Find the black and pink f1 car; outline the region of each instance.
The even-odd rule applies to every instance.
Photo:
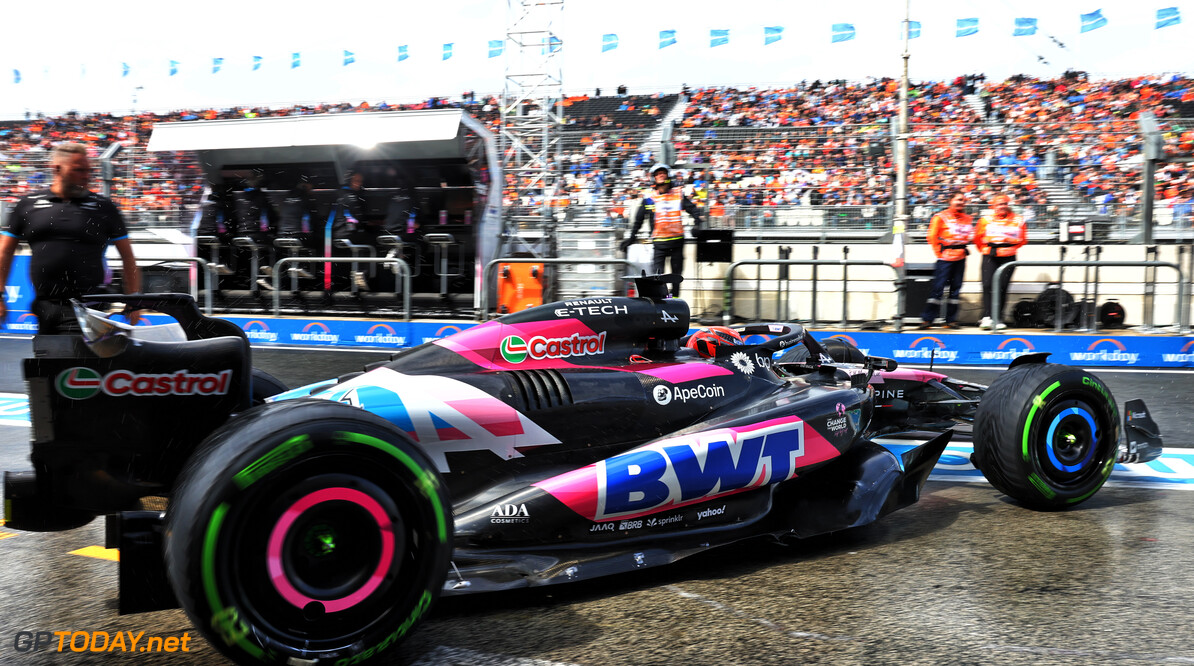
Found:
[[[1160,441],[1142,403],[1129,409],[1127,444],[1120,446],[1120,410],[1104,383],[1084,370],[1045,363],[1045,354],[1021,357],[988,388],[867,356],[839,339],[820,343],[798,324],[776,323],[737,327],[745,344],[719,346],[707,357],[684,345],[690,326],[688,305],[666,297],[664,276],[638,279],[639,298],[592,298],[556,303],[513,314],[409,350],[355,374],[289,391],[250,366],[248,344],[235,326],[201,317],[185,296],[148,296],[134,302],[175,315],[187,340],[170,342],[107,335],[37,340],[38,356],[26,362],[33,416],[33,472],[6,473],[6,512],[11,528],[64,529],[108,513],[109,544],[121,548],[121,609],[130,612],[181,604],[198,628],[224,654],[239,663],[350,664],[385,660],[441,594],[456,595],[582,580],[669,563],[698,551],[753,537],[799,538],[861,526],[917,500],[928,475],[952,436],[973,437],[974,463],[996,488],[1032,508],[1061,509],[1084,501],[1103,485],[1116,461],[1145,461],[1159,454]],[[168,496],[167,511],[135,511],[139,498]]]

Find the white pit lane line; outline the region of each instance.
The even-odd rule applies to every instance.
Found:
[[[28,398],[23,394],[7,393],[0,393],[0,425],[19,426],[30,426]]]
[[[467,649],[438,646],[412,663],[411,666],[577,666],[569,663],[485,653]]]
[[[682,598],[696,601],[718,610],[759,625],[792,638],[821,640],[828,641],[849,641],[856,639],[851,636],[833,636],[812,632],[789,630],[772,621],[765,618],[756,618],[722,603],[682,589],[674,585],[665,585],[664,588],[675,593]]]
[[[1171,663],[1194,664],[1194,658],[1141,653],[1129,653],[1121,652],[1041,647],[1000,645],[993,644],[983,646],[982,649],[987,650],[1039,655],[1081,658],[1093,658],[1121,660],[1133,660],[1146,661],[1152,663]]]

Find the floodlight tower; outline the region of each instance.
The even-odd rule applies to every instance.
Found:
[[[563,42],[558,33],[562,24],[564,0],[507,0],[507,34],[505,54],[505,76],[501,113],[500,147],[502,155],[503,175],[507,180],[506,189],[516,195],[515,206],[519,206],[524,197],[540,197],[544,204],[532,215],[515,219],[507,215],[507,231],[538,225],[550,210],[550,199],[559,185],[559,156],[563,93],[562,82],[562,62]]]

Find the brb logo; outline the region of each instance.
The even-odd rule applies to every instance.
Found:
[[[1138,361],[1140,354],[1127,351],[1125,346],[1117,340],[1110,338],[1103,338],[1090,344],[1085,352],[1070,352],[1071,361],[1084,362],[1098,362],[1133,365]]]
[[[593,336],[582,336],[577,334],[564,338],[548,338],[541,336],[532,337],[529,342],[518,336],[509,336],[502,340],[500,347],[501,356],[507,363],[516,364],[524,362],[529,358],[533,360],[558,359],[591,355],[598,355],[604,353],[606,331]]]
[[[777,423],[752,430],[723,429],[667,439],[597,463],[598,499],[594,519],[600,521],[644,513],[666,506],[678,506],[787,480],[795,475],[798,460],[804,455],[804,423],[794,416]]]
[[[73,367],[59,373],[55,380],[55,387],[60,395],[73,400],[82,400],[90,398],[102,392],[110,396],[221,395],[227,394],[233,370],[224,370],[215,374],[191,374],[184,370],[169,374],[139,374],[126,370],[116,370],[102,376],[95,369],[84,367]]]
[[[958,356],[957,351],[947,349],[946,344],[936,337],[926,336],[914,340],[907,349],[893,349],[892,354],[896,358],[919,360],[935,360],[943,362],[954,362]]]

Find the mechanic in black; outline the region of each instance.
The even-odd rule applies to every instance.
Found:
[[[624,253],[635,241],[636,235],[644,220],[650,215],[651,238],[654,252],[652,270],[654,274],[663,274],[665,262],[670,258],[671,274],[682,275],[685,243],[683,223],[681,213],[686,211],[694,220],[693,231],[699,231],[703,225],[700,212],[696,205],[684,195],[681,190],[673,188],[670,168],[663,164],[656,164],[650,168],[648,175],[652,179],[655,193],[639,207],[628,236],[619,246]],[[678,297],[680,292],[680,282],[671,283],[671,297]]]
[[[79,330],[70,301],[87,294],[105,292],[105,250],[109,244],[116,246],[122,261],[122,282],[125,293],[140,293],[141,278],[123,217],[111,200],[88,190],[91,168],[84,144],[64,143],[55,147],[50,158],[53,180],[49,189],[36,192],[20,200],[0,231],[0,294],[4,293],[12,262],[19,240],[25,240],[31,248],[30,277],[35,293],[32,310],[39,320],[39,334],[75,332]],[[0,298],[0,323],[5,319],[7,307],[4,298]],[[137,323],[139,316],[135,311],[128,314],[130,323]]]

